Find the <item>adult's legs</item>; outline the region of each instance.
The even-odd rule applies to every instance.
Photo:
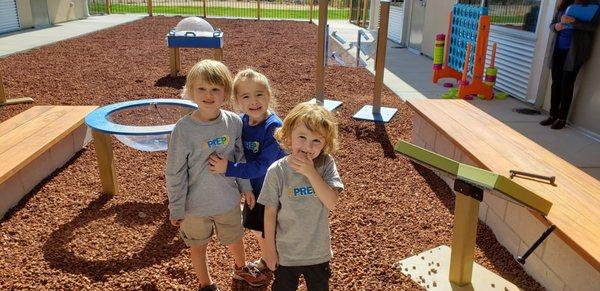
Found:
[[[575,71],[563,71],[562,78],[560,106],[558,110],[558,114],[555,117],[564,121],[566,121],[569,111],[570,107],[573,97],[574,85],[579,69],[578,67]]]
[[[563,71],[566,58],[567,52],[566,50],[562,50],[556,49],[553,56],[552,71],[551,99],[550,118],[558,118],[559,111],[563,92],[563,83],[562,85],[564,71]]]

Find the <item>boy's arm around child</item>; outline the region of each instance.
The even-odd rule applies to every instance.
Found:
[[[244,197],[244,199],[248,205],[252,208],[254,207],[255,199],[254,195],[252,193],[252,187],[250,181],[247,179],[236,177],[236,181],[240,192]],[[238,127],[238,134],[236,134],[234,157],[236,162],[244,163],[246,161],[245,159],[243,145],[241,136],[242,134],[242,127],[243,125],[241,120],[236,114],[237,120],[236,124]]]
[[[273,136],[273,132],[277,127],[282,125],[279,123],[277,124],[273,123],[266,131],[265,137],[264,137],[260,146],[260,152],[257,159],[255,161],[243,163],[228,161],[225,174],[226,176],[243,178],[248,179],[254,179],[265,175],[270,165],[274,162],[285,156],[285,154]]]

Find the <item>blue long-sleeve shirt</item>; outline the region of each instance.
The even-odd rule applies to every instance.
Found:
[[[253,126],[249,125],[249,118],[245,113],[241,117],[243,123],[242,138],[246,163],[229,161],[225,176],[234,177],[245,179],[250,179],[254,194],[258,197],[262,187],[267,170],[271,164],[285,156],[285,154],[273,136],[275,129],[279,127],[283,124],[280,118],[272,112],[265,121],[259,124]]]

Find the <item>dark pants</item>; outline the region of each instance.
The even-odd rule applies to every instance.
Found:
[[[316,265],[287,267],[285,266],[278,266],[275,272],[275,276],[272,288],[273,291],[295,291],[298,287],[300,275],[303,275],[306,282],[308,291],[325,291],[329,290],[329,279],[331,276],[331,270],[328,262]]]
[[[550,116],[559,119],[566,120],[573,97],[574,84],[580,68],[577,68],[573,71],[564,71],[564,66],[568,50],[556,49],[553,54],[552,73],[551,100]]]

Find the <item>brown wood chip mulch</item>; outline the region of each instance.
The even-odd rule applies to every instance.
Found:
[[[103,196],[96,166],[94,145],[90,143],[63,167],[56,171],[39,185],[0,222],[0,289],[57,289],[78,290],[86,288],[99,290],[136,289],[194,289],[196,285],[188,250],[169,223],[164,179],[165,153],[138,152],[114,140],[116,165],[122,192],[113,197]],[[352,115],[365,104],[371,104],[374,77],[366,69],[330,67],[327,74],[326,93],[328,97],[345,102],[336,112],[340,125],[341,150],[335,155],[346,189],[331,216],[331,225],[334,255],[331,284],[332,290],[412,290],[420,288],[393,267],[395,262],[442,244],[450,245],[453,215],[454,195],[444,182],[428,170],[412,163],[394,152],[393,145],[399,139],[410,140],[412,111],[386,88],[383,93],[383,105],[400,109],[391,122],[384,125],[352,120]],[[165,35],[182,18],[176,17],[153,17],[16,55],[0,60],[6,90],[10,98],[33,97],[36,103],[0,107],[0,121],[4,121],[34,105],[102,105],[127,100],[149,98],[177,98],[186,77],[170,78]],[[317,26],[302,22],[209,19],[212,25],[225,31],[224,60],[233,72],[251,66],[263,71],[272,81],[279,104],[277,110],[282,118],[296,103],[310,99],[315,89],[315,59]],[[497,242],[489,227],[479,224],[476,261],[527,290],[542,288],[512,258],[509,252]],[[222,290],[251,288],[231,281],[232,260],[225,247],[213,242],[209,247],[209,263],[214,280]],[[183,74],[198,60],[212,56],[211,50],[181,49]],[[258,258],[257,245],[248,232],[246,238],[248,260]]]

